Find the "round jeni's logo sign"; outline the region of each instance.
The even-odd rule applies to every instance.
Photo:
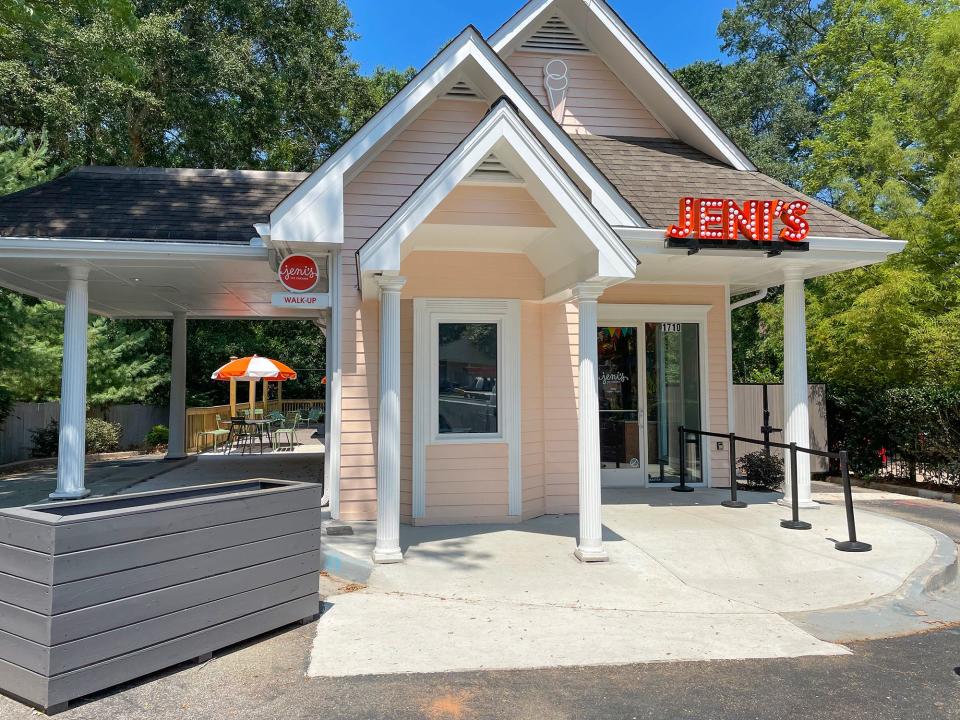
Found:
[[[285,258],[281,263],[278,270],[278,277],[284,287],[293,292],[306,292],[312,289],[317,283],[319,279],[319,270],[317,262],[311,257],[304,255],[292,255]]]

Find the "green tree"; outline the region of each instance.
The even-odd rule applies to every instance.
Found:
[[[11,319],[3,331],[12,333],[3,339],[4,344],[10,343],[16,350],[7,355],[0,364],[0,385],[8,388],[15,400],[31,402],[51,401],[59,398],[63,345],[63,305],[46,301],[39,301],[2,291]],[[164,357],[149,353],[150,336],[147,330],[103,318],[94,318],[88,330],[88,401],[91,405],[146,401],[160,385],[169,382],[169,361]]]
[[[400,89],[414,73],[381,68],[365,78],[347,53],[347,43],[355,38],[349,13],[343,0],[67,0],[63,2],[15,0],[0,5],[0,123],[20,130],[0,130],[0,194],[48,180],[64,166],[86,163],[307,170],[317,166]],[[190,321],[188,336],[188,396],[191,402],[223,402],[228,385],[211,381],[210,373],[231,355],[268,354],[301,369],[301,379],[285,386],[286,397],[322,397],[326,347],[319,329],[310,322],[240,321]],[[97,318],[90,323],[90,402],[167,401],[171,323],[160,321],[113,321]],[[15,388],[18,400],[54,399],[58,395],[62,342],[62,307],[0,290],[0,382]]]
[[[46,131],[37,136],[12,128],[0,127],[0,195],[17,191],[52,179],[60,172],[61,168],[51,165],[48,153],[49,148]]]
[[[326,362],[324,338],[319,327],[311,321],[270,321],[192,321],[188,322],[187,373],[188,402],[197,405],[213,405],[226,403],[229,396],[229,383],[211,380],[211,374],[232,356],[243,357],[255,354],[273,358],[298,370],[298,380],[284,383],[284,398],[322,398],[324,394],[323,380]],[[240,398],[246,398],[245,389],[239,391]]]
[[[960,345],[956,323],[960,316],[960,219],[960,123],[960,10],[955,3],[923,0],[834,0],[835,23],[812,52],[813,63],[824,79],[822,85],[830,100],[817,137],[809,143],[811,158],[804,180],[808,191],[829,197],[836,207],[908,242],[906,250],[883,265],[815,282],[812,287],[812,357],[825,379],[848,384],[868,382],[885,386],[921,382],[960,384]]]
[[[382,69],[366,79],[347,53],[347,43],[355,38],[349,11],[342,0],[72,0],[64,3],[38,3],[35,7],[19,1],[0,12],[0,123],[37,133],[47,128],[54,157],[70,164],[103,164],[304,170],[315,168],[407,78],[405,74]]]
[[[960,385],[960,14],[957,3],[943,0],[741,0],[725,15],[718,31],[736,64],[769,64],[783,70],[770,96],[780,96],[780,81],[809,98],[803,107],[813,113],[815,122],[797,135],[802,141],[788,159],[802,188],[845,212],[909,243],[905,252],[876,267],[836,274],[808,283],[808,331],[811,378],[840,384],[885,386],[924,382]],[[739,312],[734,321],[735,345],[744,346],[734,370],[742,377],[782,373],[782,350],[775,350],[783,329],[779,298]],[[736,107],[737,97],[730,85],[735,71],[723,70],[715,87],[707,83],[704,102]],[[742,111],[727,116],[720,107],[717,120],[736,137],[744,124]],[[743,141],[764,169],[771,167],[762,150]]]
[[[43,133],[38,137],[14,129],[0,127],[0,194],[14,192],[50,179],[58,173],[60,169],[49,164],[47,135]],[[12,367],[19,359],[21,344],[20,335],[19,296],[0,288],[0,368]],[[0,374],[0,426],[4,422],[11,409],[15,394],[8,388],[17,386],[15,382],[5,387]]]
[[[742,59],[727,65],[716,62],[697,62],[677,70],[675,75],[680,82],[757,166],[760,171],[793,186],[799,186],[802,174],[801,163],[807,154],[804,141],[814,136],[819,116],[816,97],[810,94],[802,81],[770,58],[762,57],[755,59]]]

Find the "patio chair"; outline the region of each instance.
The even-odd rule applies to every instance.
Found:
[[[296,443],[296,433],[295,428],[289,427],[279,427],[274,430],[271,438],[273,451],[277,452],[282,449],[287,449],[292,453],[294,451]]]
[[[252,454],[254,441],[257,440],[260,446],[261,455],[263,451],[263,442],[262,433],[257,426],[246,422],[247,418],[237,418],[236,421],[232,422],[231,433],[234,443],[234,449],[239,450],[242,456],[248,449]],[[225,452],[230,453],[230,444],[228,441]]]
[[[303,419],[299,411],[293,411],[285,413],[285,422],[283,427],[296,430]]]
[[[306,420],[306,425],[309,427],[311,424],[318,425],[322,417],[322,409],[314,407],[310,410],[308,416]]]
[[[229,436],[229,422],[227,428],[223,427],[224,423],[220,415],[215,415],[217,428],[212,430],[201,431],[197,433],[197,446],[199,451],[203,452],[203,441],[206,437],[212,439],[213,451],[216,452],[218,448],[218,442]]]

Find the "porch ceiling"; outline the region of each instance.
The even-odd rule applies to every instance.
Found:
[[[283,291],[271,266],[266,248],[162,243],[130,243],[56,240],[52,241],[31,240],[17,241],[5,239],[0,242],[0,286],[30,295],[63,303],[66,295],[68,265],[89,266],[89,307],[91,313],[116,318],[170,318],[174,312],[184,312],[193,319],[270,318],[302,319],[311,317],[311,313],[272,307],[271,293]]]

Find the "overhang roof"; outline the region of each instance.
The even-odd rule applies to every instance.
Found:
[[[108,167],[80,167],[50,182],[0,198],[0,236],[161,241],[176,241],[196,243],[247,244],[256,234],[253,224],[267,221],[273,208],[307,177],[308,173],[250,171]]]
[[[475,27],[469,26],[450,42],[407,84],[322,165],[276,207],[271,216],[271,238],[273,242],[291,244],[319,242],[343,242],[343,193],[345,184],[370,155],[384,148],[389,139],[411,118],[415,117],[452,87],[455,81],[465,69],[512,103],[528,125],[541,140],[553,143],[558,160],[586,186],[592,203],[612,225],[635,227],[641,220],[627,201],[619,195],[609,180],[593,167],[574,142],[486,41]],[[497,96],[488,91],[488,98]]]
[[[550,152],[556,149],[556,141],[546,144],[525,124],[516,107],[506,98],[501,98],[473,130],[357,252],[361,287],[366,292],[374,290],[370,277],[375,273],[394,273],[400,270],[401,247],[445,197],[493,153],[515,174],[524,179],[535,198],[540,195],[541,206],[551,206],[572,223],[566,237],[553,237],[550,247],[526,252],[545,275],[546,292],[548,296],[568,290],[574,282],[599,281],[618,282],[635,277],[637,260],[625,244]]]
[[[740,201],[748,199],[802,199],[812,204],[805,217],[811,223],[811,235],[823,237],[885,239],[883,233],[851,218],[761,173],[737,170],[680,141],[668,139],[589,136],[577,136],[573,138],[584,152],[632,205],[652,228],[665,228],[677,221],[679,200],[683,197],[730,198]]]

